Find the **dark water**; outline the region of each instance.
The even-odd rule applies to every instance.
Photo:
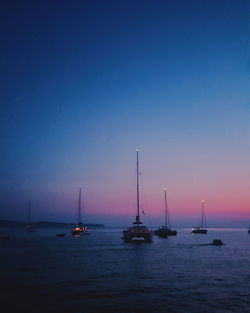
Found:
[[[91,231],[91,235],[75,238],[68,233],[64,238],[55,237],[55,233],[63,231],[52,229],[43,229],[31,234],[25,234],[22,229],[13,232],[10,240],[0,240],[0,255],[1,265],[0,270],[1,288],[0,293],[1,297],[0,308],[1,312],[33,312],[62,312],[86,313],[97,312],[137,313],[160,312],[178,313],[235,312],[250,312],[250,236],[245,229],[209,229],[208,235],[191,235],[188,229],[179,229],[177,237],[162,239],[155,237],[153,243],[124,244],[121,240],[121,230],[105,228]],[[218,247],[205,245],[215,238],[221,238],[227,245]],[[0,228],[0,233],[5,232]]]

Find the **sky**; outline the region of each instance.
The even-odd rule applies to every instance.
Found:
[[[134,220],[136,205],[136,148],[139,147],[140,170],[141,206],[145,213],[142,218],[149,227],[163,223],[164,191],[166,186],[172,224],[178,227],[191,227],[200,224],[201,202],[204,198],[208,227],[247,227],[250,223],[250,113],[249,88],[249,1],[214,0],[100,1],[26,1],[3,1],[0,16],[1,23],[0,146],[0,219],[26,220],[29,199],[32,205],[32,220],[37,221],[43,220],[70,222],[75,221],[79,187],[82,187],[84,204],[83,221],[111,225],[129,225]]]

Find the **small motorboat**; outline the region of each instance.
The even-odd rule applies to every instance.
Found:
[[[216,246],[220,246],[225,245],[221,239],[214,239],[210,245]]]

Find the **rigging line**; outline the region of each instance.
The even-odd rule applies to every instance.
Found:
[[[170,215],[169,206],[168,208],[168,212],[169,226],[170,230],[171,228],[170,219]]]
[[[145,207],[147,206],[148,207],[150,206],[148,205],[149,203],[147,194],[145,190],[144,178],[143,177],[140,172],[141,180],[140,178],[141,186],[141,194],[143,195],[142,199],[144,200],[140,202],[142,203],[140,204],[144,204],[140,206]]]
[[[143,175],[142,175],[140,171],[141,180],[140,178],[141,186],[141,191],[142,195],[141,199],[143,199],[144,200],[140,202],[144,205],[141,205],[141,207],[145,209],[146,207],[146,219],[151,229],[152,227],[153,222],[152,224],[151,214],[150,214],[151,212],[149,208],[149,202],[147,194],[145,190],[145,187]]]
[[[168,228],[171,229],[170,218],[169,209],[167,196],[166,191],[166,187],[165,190],[165,213],[166,211],[165,223]]]
[[[83,196],[83,192],[82,192],[81,207],[81,219],[82,217],[83,216],[84,216],[83,221],[84,219],[84,224],[87,224],[88,222],[88,217],[86,213],[86,191],[84,188],[85,192]],[[85,199],[84,201],[84,196],[85,194]]]

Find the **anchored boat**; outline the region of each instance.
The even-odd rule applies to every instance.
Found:
[[[191,233],[196,234],[207,234],[207,228],[206,230],[207,225],[206,225],[205,208],[205,200],[202,200],[202,209],[201,226],[199,227],[195,227],[197,228],[192,229]]]
[[[135,239],[144,239],[145,242],[152,242],[153,232],[149,230],[146,226],[143,226],[141,221],[140,218],[140,210],[139,183],[139,165],[138,148],[137,150],[137,163],[136,161],[137,167],[137,213],[135,222],[133,222],[134,226],[132,226],[123,231],[123,237],[122,237],[124,242],[130,242]]]
[[[177,235],[177,231],[175,230],[171,230],[170,221],[168,205],[167,201],[166,188],[165,189],[164,195],[165,209],[165,225],[161,226],[156,230],[154,232],[155,235],[161,238],[166,238],[169,236],[175,236]]]
[[[81,195],[81,187],[79,190],[79,196],[78,211],[77,222],[76,226],[71,229],[71,234],[75,236],[86,235],[88,235],[89,234],[88,229],[82,222],[81,209],[81,204],[82,200]]]

